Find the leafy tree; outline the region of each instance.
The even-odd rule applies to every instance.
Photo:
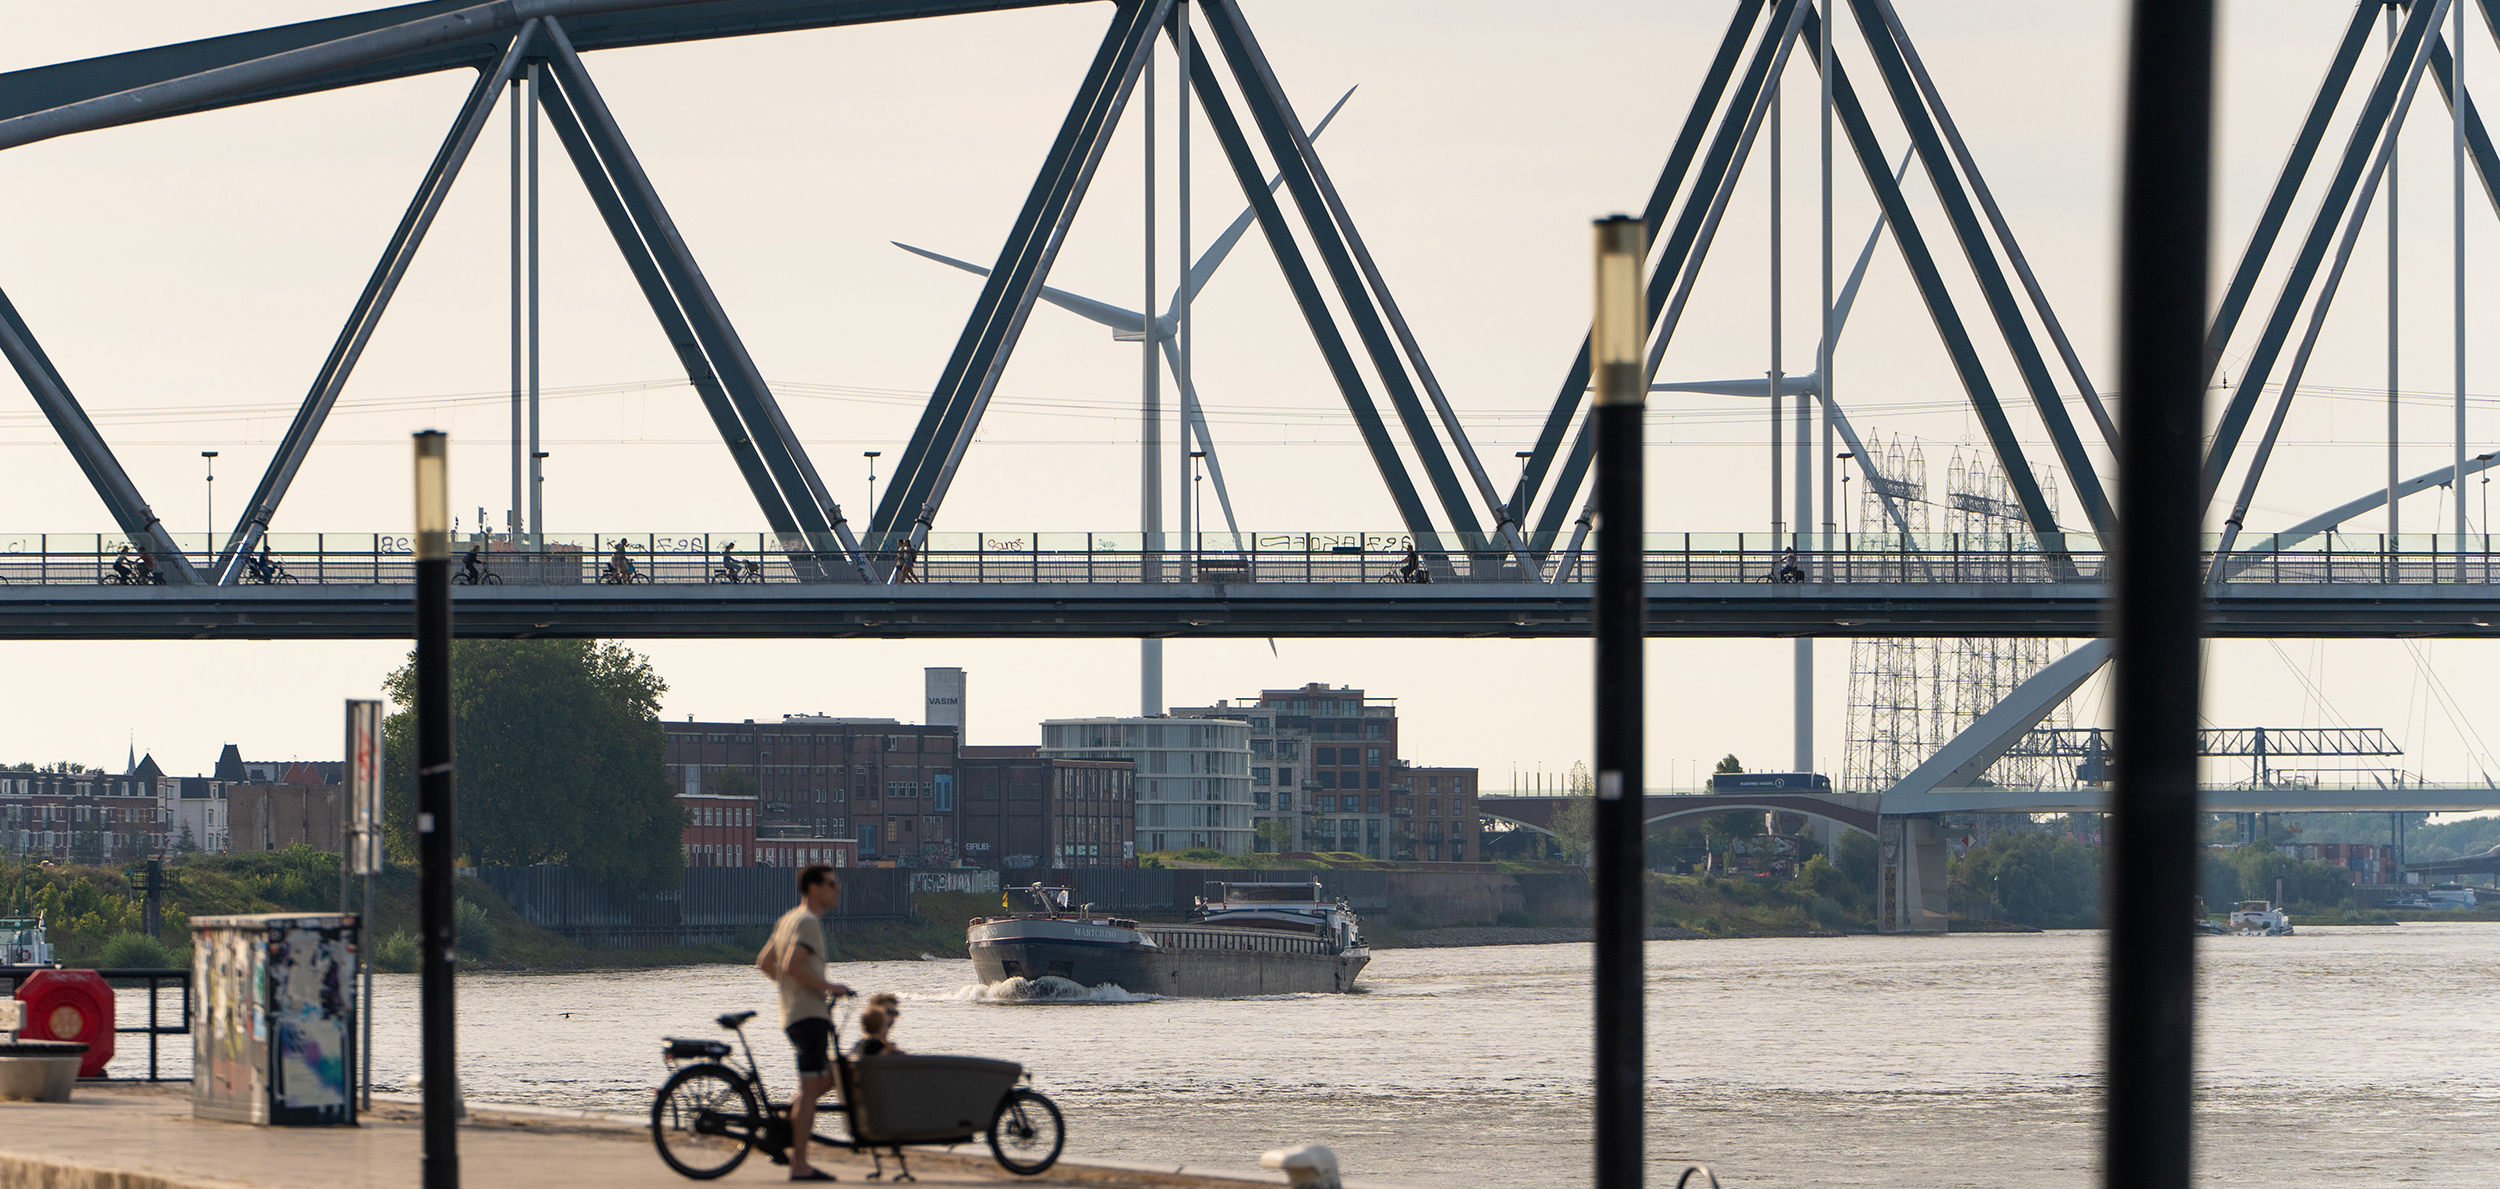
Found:
[[[2239,891],[2233,898],[2276,900],[2279,883],[2282,902],[2321,907],[2332,907],[2351,902],[2351,870],[2333,864],[2301,861],[2262,842],[2232,850],[2227,861],[2237,876]],[[2208,900],[2208,907],[2216,911],[2227,911],[2231,903]]]
[[[1280,851],[1288,848],[1292,844],[1294,828],[1291,820],[1284,818],[1271,818],[1261,820],[1256,827],[1255,832],[1258,839],[1269,844],[1273,848]]]
[[[1877,891],[1881,849],[1875,839],[1864,833],[1852,830],[1844,833],[1839,841],[1833,865],[1850,885],[1863,894],[1871,896]]]
[[[682,868],[680,845],[683,817],[666,782],[658,705],[666,686],[645,658],[618,645],[575,640],[460,640],[452,646],[457,847],[477,866],[563,863],[621,892],[645,892],[675,886]],[[385,724],[385,787],[392,852],[416,854],[414,827],[415,670],[413,660],[387,677],[386,690],[399,709]]]
[[[176,848],[179,854],[196,854],[200,849],[189,824],[187,820],[180,824]]]
[[[1715,765],[1713,770],[1714,774],[1740,774],[1745,771],[1739,759],[1732,752],[1721,758]]]
[[[104,852],[104,836],[99,830],[88,829],[72,832],[69,848],[69,858],[72,863],[81,866],[92,866],[102,863]]]
[[[2002,918],[2029,925],[2054,928],[2089,927],[2098,921],[2102,873],[2100,851],[2057,834],[2028,831],[2001,833],[1953,860],[1948,879],[1960,902],[1955,906],[1967,916]]]
[[[712,778],[710,792],[718,796],[751,797],[760,797],[760,785],[755,776],[743,769],[734,767],[722,771]]]

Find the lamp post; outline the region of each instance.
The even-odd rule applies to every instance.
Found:
[[[1853,514],[1853,506],[1850,501],[1848,485],[1852,477],[1847,464],[1856,457],[1855,451],[1841,451],[1835,457],[1841,462],[1841,504],[1839,515],[1846,516]]]
[[[876,461],[881,455],[881,451],[871,450],[862,452],[868,464],[868,507],[873,518],[875,506]]]
[[[529,548],[534,551],[543,548],[544,529],[543,516],[543,463],[551,456],[551,452],[533,451],[530,456],[533,461],[531,469],[531,481],[533,485],[531,493],[530,536]]]
[[[1203,530],[1203,499],[1197,484],[1203,481],[1204,477],[1200,469],[1202,460],[1207,456],[1204,450],[1190,451],[1193,494],[1198,496],[1192,500],[1193,516],[1192,532],[1193,536],[1193,551],[1196,550],[1199,537]]]
[[[1646,920],[1643,874],[1644,588],[1642,570],[1644,347],[1647,336],[1642,276],[1647,247],[1645,228],[1639,219],[1616,216],[1595,223],[1595,305],[1590,346],[1596,375],[1595,407],[1597,508],[1596,575],[1591,608],[1595,631],[1596,798],[1594,807],[1595,1189],[1639,1189],[1643,1175],[1644,1011],[1643,949]]]
[[[216,527],[213,508],[213,460],[219,455],[219,451],[201,451],[200,456],[205,460],[206,478],[206,516],[209,538],[209,549],[213,553],[216,548],[214,537]]]
[[[427,1189],[456,1189],[459,1183],[455,1120],[457,1077],[454,1051],[453,776],[450,562],[447,435],[430,430],[414,435],[415,521],[416,755],[421,954],[422,1185]]]

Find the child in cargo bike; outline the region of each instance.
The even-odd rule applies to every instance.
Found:
[[[889,1033],[899,1017],[899,998],[894,993],[877,993],[869,999],[869,1005],[858,1020],[863,1036],[854,1046],[851,1056],[854,1060],[885,1054],[903,1054],[903,1050],[891,1042]]]

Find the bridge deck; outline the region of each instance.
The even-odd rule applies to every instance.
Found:
[[[1575,584],[1135,583],[945,583],[905,586],[779,582],[759,585],[508,586],[455,588],[455,631],[469,637],[734,638],[1135,638],[1569,638],[1589,635],[1587,587]],[[1655,584],[1650,586],[1649,631],[1655,637],[2091,637],[2101,633],[2103,591],[2097,584]],[[0,584],[0,639],[399,639],[411,634],[411,588],[399,585],[157,586],[119,587]],[[2209,603],[2209,635],[2222,638],[2486,638],[2500,635],[2500,586],[2321,584],[2224,586]]]

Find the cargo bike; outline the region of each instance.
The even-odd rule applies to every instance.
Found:
[[[811,1132],[810,1143],[871,1154],[883,1173],[882,1152],[891,1152],[902,1166],[897,1180],[914,1180],[902,1159],[904,1146],[953,1146],[984,1136],[994,1157],[1009,1173],[1036,1176],[1054,1165],[1065,1143],[1061,1111],[1046,1097],[1023,1084],[1030,1076],[1018,1063],[973,1057],[890,1053],[853,1060],[842,1052],[837,1029],[830,1047],[836,1074],[835,1097],[819,1104],[819,1119],[837,1115],[846,1123],[847,1139]],[[691,1179],[712,1179],[728,1174],[758,1149],[776,1164],[786,1164],[792,1137],[788,1103],[774,1102],[757,1068],[742,1027],[758,1013],[746,1011],[717,1016],[719,1026],[735,1034],[746,1061],[743,1071],[729,1063],[731,1044],[708,1038],[666,1038],[664,1052],[674,1071],[657,1093],[652,1109],[651,1131],[660,1156],[670,1168]]]

